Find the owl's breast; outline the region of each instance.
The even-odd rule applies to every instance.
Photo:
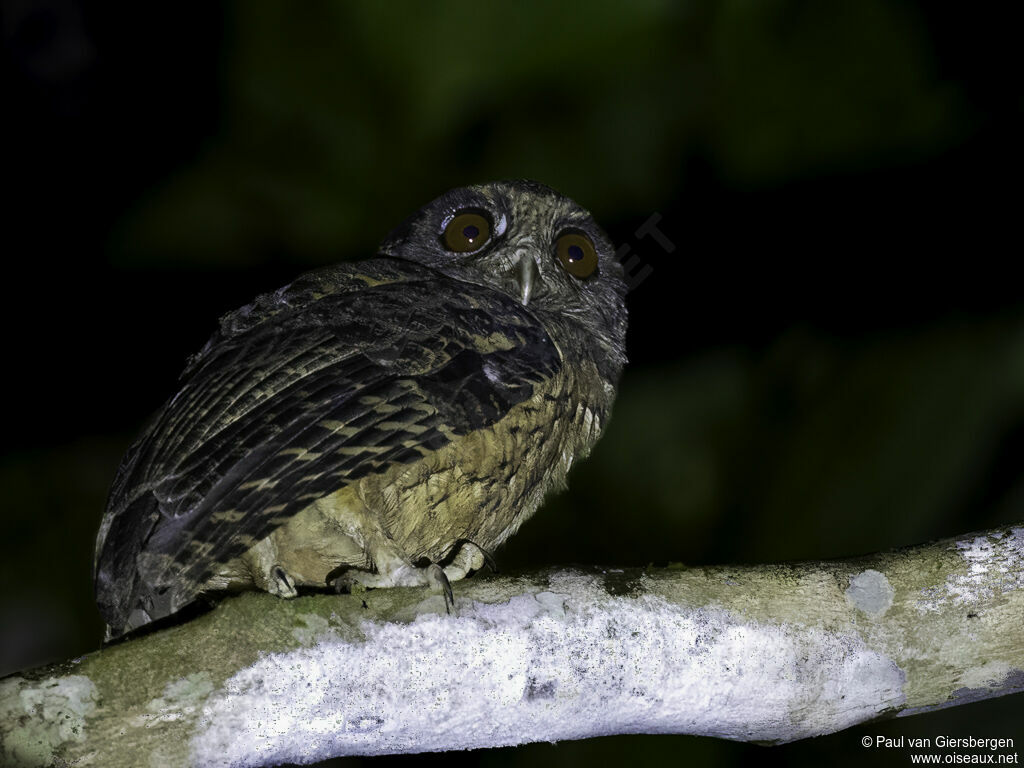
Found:
[[[532,396],[512,408],[504,417],[491,426],[462,435],[436,453],[415,464],[397,467],[385,474],[361,480],[361,495],[369,507],[377,500],[384,529],[414,561],[425,556],[435,562],[444,558],[457,540],[468,539],[488,550],[501,544],[536,511],[548,491],[564,488],[566,476],[575,460],[586,455],[599,436],[607,414],[603,387],[592,369],[563,368],[558,374],[535,386]]]

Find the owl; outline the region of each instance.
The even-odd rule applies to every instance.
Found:
[[[223,317],[215,334],[185,367],[178,392],[160,409],[124,457],[112,487],[96,543],[94,570],[97,603],[112,639],[173,614],[205,594],[258,589],[286,598],[301,588],[428,586],[452,603],[451,583],[478,569],[535,512],[548,492],[563,487],[572,464],[589,453],[607,423],[625,358],[626,285],[611,243],[586,210],[543,184],[514,180],[452,190],[417,211],[383,241],[375,258],[315,270]]]

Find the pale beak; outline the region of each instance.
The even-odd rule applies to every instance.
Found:
[[[516,281],[520,290],[521,301],[524,306],[528,305],[535,283],[539,281],[540,277],[539,270],[535,260],[528,252],[521,252],[519,255],[519,260],[516,270]]]

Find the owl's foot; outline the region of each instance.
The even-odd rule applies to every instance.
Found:
[[[354,569],[350,569],[332,580],[330,584],[338,592],[352,591],[357,585],[367,588],[381,588],[401,586],[429,586],[431,590],[444,596],[446,612],[450,614],[454,601],[452,590],[444,569],[432,562],[424,567],[418,567],[403,563],[395,567],[376,573]]]
[[[422,570],[426,571],[428,582],[434,592],[442,591],[445,601],[446,613],[450,614],[454,603],[453,592],[448,578],[445,572],[437,563],[432,563]]]
[[[272,536],[268,536],[253,547],[239,559],[252,585],[269,593],[284,598],[294,598],[298,594],[294,577],[280,563],[276,542]]]
[[[270,569],[270,573],[267,579],[267,591],[280,597],[287,598],[294,598],[298,593],[293,578],[279,565],[275,565]]]
[[[478,571],[485,565],[490,568],[492,572],[497,572],[497,565],[492,555],[486,550],[468,539],[461,539],[455,543],[455,553],[450,563],[444,567],[444,573],[452,581],[456,581],[465,577],[468,573]]]

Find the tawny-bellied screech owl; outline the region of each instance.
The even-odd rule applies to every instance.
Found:
[[[222,318],[219,329],[183,372],[179,391],[160,410],[124,458],[112,488],[95,549],[96,597],[111,639],[178,611],[202,593],[256,588],[289,598],[298,587],[431,585],[452,602],[449,583],[482,566],[488,552],[506,540],[534,513],[547,491],[562,487],[572,463],[589,452],[607,422],[625,355],[626,287],[612,245],[585,209],[543,185],[520,180],[452,190],[419,210],[385,239],[375,259],[316,270]]]

